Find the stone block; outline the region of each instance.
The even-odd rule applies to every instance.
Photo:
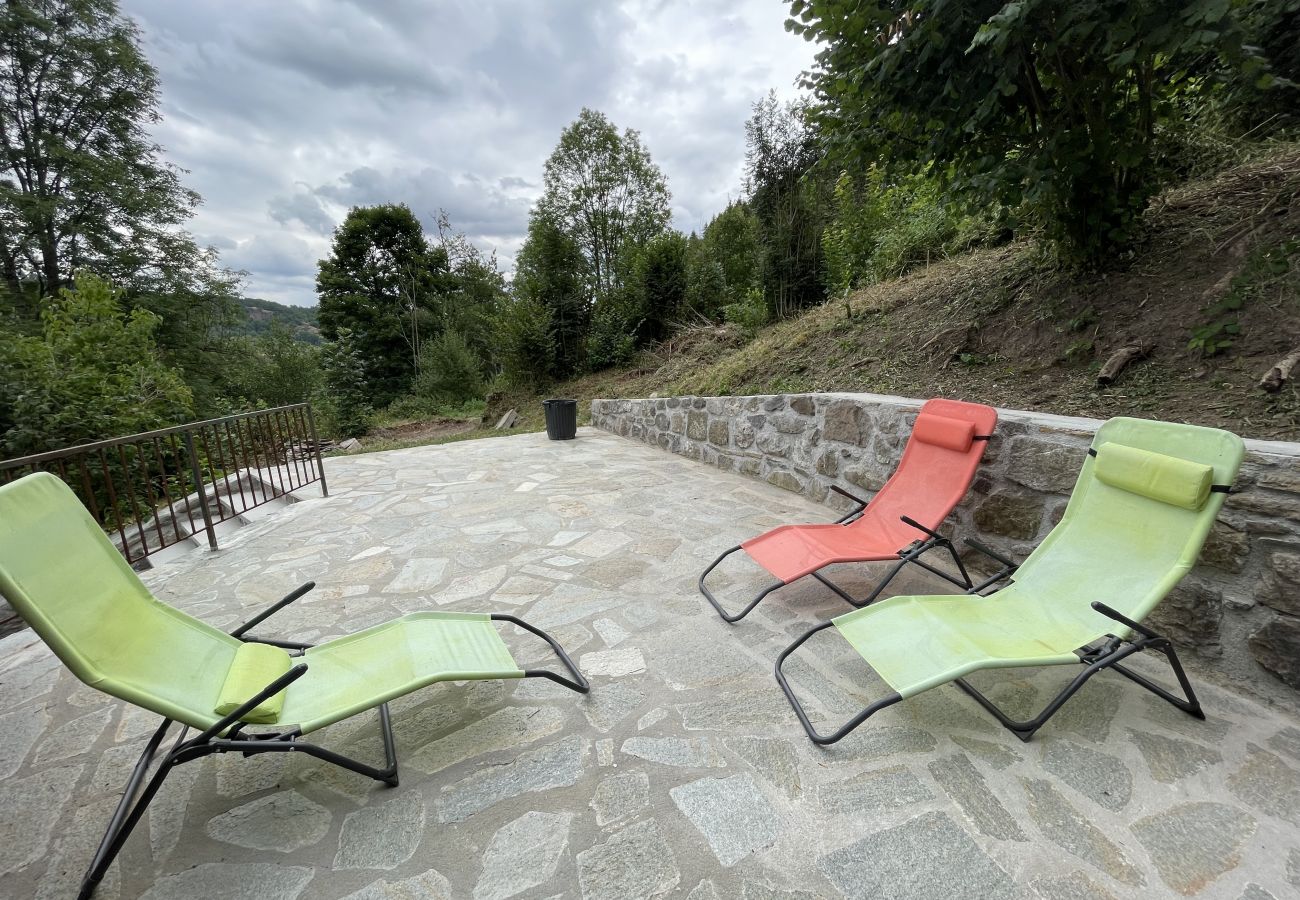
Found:
[[[688,415],[686,430],[686,435],[689,439],[702,441],[707,439],[708,427],[709,422],[707,413],[693,410]]]
[[[734,441],[736,447],[743,449],[753,446],[756,435],[756,428],[748,422],[742,422],[736,426],[734,434]]]
[[[1280,612],[1292,615],[1300,615],[1300,552],[1289,549],[1271,553],[1267,560],[1265,574],[1258,585],[1257,594],[1260,602]]]
[[[1036,536],[1042,524],[1044,512],[1042,499],[1022,491],[1014,490],[1001,490],[988,497],[976,510],[974,520],[980,531],[1021,540],[1030,540]]]
[[[771,422],[778,432],[785,434],[800,434],[804,432],[808,425],[807,419],[792,413],[785,413],[771,417]]]
[[[1236,575],[1244,570],[1250,551],[1250,542],[1247,534],[1222,522],[1216,522],[1211,531],[1200,555],[1200,563]]]
[[[804,487],[804,483],[792,473],[785,471],[775,471],[768,474],[767,478],[767,482],[774,485],[796,493],[801,493]]]
[[[786,399],[784,395],[777,395],[767,398],[762,401],[762,407],[765,411],[772,412],[784,409],[786,405]]]
[[[838,476],[840,467],[840,456],[839,452],[832,450],[825,450],[817,455],[815,466],[816,472],[821,475],[831,478]]]
[[[1153,628],[1166,634],[1181,648],[1188,647],[1205,656],[1221,656],[1220,629],[1223,613],[1222,595],[1216,590],[1199,582],[1183,581],[1151,612],[1150,623]]]
[[[790,447],[789,438],[783,435],[766,432],[760,432],[756,438],[755,443],[759,451],[766,455],[785,458],[789,455]]]
[[[811,416],[815,413],[815,405],[812,397],[805,395],[801,395],[790,399],[789,408],[800,415]]]
[[[847,481],[856,486],[870,492],[876,492],[884,485],[886,478],[873,469],[860,466],[848,468],[843,476]]]
[[[1070,446],[1048,442],[1028,436],[1018,436],[1009,441],[1008,460],[1005,477],[1015,482],[1035,490],[1051,493],[1067,493],[1072,489],[1086,455],[1086,446]]]
[[[728,420],[722,418],[712,420],[709,424],[708,433],[708,439],[710,443],[720,447],[724,447],[728,445],[730,441],[730,426]]]
[[[1300,618],[1280,614],[1249,637],[1248,643],[1253,656],[1262,667],[1291,687],[1300,689]]]
[[[862,445],[870,433],[870,420],[862,406],[854,401],[838,400],[828,404],[824,416],[823,427],[825,439],[829,440]]]

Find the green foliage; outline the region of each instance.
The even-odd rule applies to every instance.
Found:
[[[365,387],[371,402],[384,405],[407,390],[417,369],[421,344],[441,331],[443,300],[449,286],[448,258],[445,249],[430,247],[417,217],[403,204],[351,208],[344,222],[335,230],[330,256],[319,262],[316,287],[320,302],[318,315],[323,338],[334,342],[345,327],[352,333],[351,341],[364,363]]]
[[[238,338],[229,343],[227,352],[233,354],[237,362],[232,368],[229,379],[231,389],[255,408],[275,407],[308,401],[325,386],[320,347],[300,342],[280,321],[273,321],[267,331],[257,338]]]
[[[1242,330],[1237,316],[1249,300],[1272,299],[1275,292],[1279,301],[1288,296],[1293,298],[1300,295],[1300,239],[1293,239],[1257,249],[1247,257],[1241,272],[1233,278],[1225,295],[1202,310],[1203,321],[1192,328],[1188,349],[1199,353],[1200,357],[1211,357],[1231,348]]]
[[[235,301],[240,311],[237,322],[226,327],[227,334],[234,336],[247,336],[258,337],[267,333],[277,326],[285,328],[295,340],[318,346],[321,342],[316,307],[293,306],[252,297],[239,297]]]
[[[760,290],[752,287],[743,300],[724,306],[723,311],[725,320],[738,325],[750,333],[767,324],[769,320],[769,309]]]
[[[587,338],[587,366],[590,371],[598,371],[625,364],[633,357],[636,345],[634,334],[636,328],[634,324],[629,324],[620,306],[612,301],[598,304],[593,314]]]
[[[322,434],[338,437],[349,437],[364,434],[369,429],[373,414],[373,410],[365,360],[350,328],[340,326],[335,334],[335,339],[324,344],[320,354],[325,388],[314,401],[317,411],[318,426]]]
[[[1231,0],[1113,2],[1109,0],[982,0],[961,4],[930,0],[906,6],[884,0],[793,0],[787,28],[824,44],[809,82],[817,98],[816,117],[823,139],[843,159],[860,163],[878,160],[907,172],[932,163],[951,188],[970,196],[1028,210],[1041,224],[1047,237],[1072,258],[1096,259],[1131,239],[1144,204],[1162,182],[1154,148],[1157,123],[1171,114],[1171,99],[1201,86],[1193,78],[1195,63],[1217,54],[1251,76],[1263,75],[1263,60],[1243,50],[1240,23]]]
[[[505,279],[498,266],[495,253],[486,254],[480,250],[463,234],[454,230],[445,211],[440,211],[437,225],[439,246],[446,255],[450,269],[438,312],[441,329],[455,331],[462,335],[475,356],[481,370],[486,371],[490,367],[495,351],[495,323],[498,310],[505,301],[507,291]]]
[[[701,248],[688,255],[686,292],[685,301],[689,314],[711,320],[720,317],[722,308],[727,303],[731,296],[722,264],[714,257],[708,254],[706,249]]]
[[[458,331],[446,330],[434,340],[426,342],[421,349],[420,370],[415,379],[413,389],[416,396],[440,404],[453,403],[484,397],[485,388],[479,369],[479,361],[466,340]]]
[[[180,170],[164,162],[148,131],[159,119],[157,74],[142,52],[138,27],[110,0],[13,0],[0,6],[0,134],[4,135],[0,164],[0,289],[16,314],[35,327],[41,298],[55,295],[78,272],[92,271],[118,286],[117,302],[126,309],[145,309],[160,317],[152,336],[166,363],[183,371],[201,411],[211,413],[221,360],[213,333],[232,320],[239,276],[220,267],[215,249],[199,247],[183,228],[200,199],[180,183]]]
[[[635,266],[636,292],[637,305],[631,318],[639,321],[636,334],[639,343],[643,345],[664,340],[679,323],[686,307],[687,282],[687,240],[681,233],[668,229],[651,239],[638,254]]]
[[[549,308],[526,293],[518,293],[505,303],[497,318],[498,354],[502,369],[502,376],[506,383],[515,388],[537,387],[549,383],[554,366],[555,343],[552,332],[552,313]]]
[[[75,289],[64,288],[43,306],[40,338],[0,332],[0,449],[7,455],[25,455],[182,423],[192,414],[192,395],[178,373],[163,362],[153,337],[160,321],[146,310],[123,311],[119,294],[109,282],[87,273],[77,275]]]
[[[533,215],[550,223],[576,244],[582,256],[583,296],[589,307],[598,296],[613,292],[620,287],[618,262],[627,245],[640,246],[664,229],[668,221],[670,196],[663,174],[653,162],[638,133],[630,128],[621,133],[602,113],[584,107],[577,120],[564,129],[557,146],[545,163],[542,194]]]
[[[746,186],[749,197],[748,203],[758,222],[761,285],[771,318],[783,318],[822,301],[826,293],[822,285],[821,236],[825,187],[812,173],[817,157],[814,129],[803,108],[792,104],[781,105],[773,92],[755,104],[746,126]]]
[[[507,365],[520,375],[525,371],[561,378],[574,374],[582,368],[584,340],[590,319],[591,304],[586,293],[586,265],[577,242],[552,219],[537,209],[530,218],[528,235],[517,260],[514,293],[525,306],[508,309],[505,321],[509,329],[504,338],[513,357]],[[544,318],[547,342],[539,343],[533,333]],[[533,354],[530,360],[518,355],[526,351]],[[538,314],[538,309],[546,311],[544,316]]]
[[[743,299],[751,288],[759,287],[763,261],[759,221],[748,203],[733,202],[706,224],[701,238],[700,249],[703,256],[716,262],[721,268],[726,287],[727,297],[720,302],[733,302]]]

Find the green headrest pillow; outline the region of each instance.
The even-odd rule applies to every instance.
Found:
[[[215,713],[220,716],[228,715],[290,669],[293,661],[283,648],[258,643],[244,643],[237,649],[219,694]],[[252,724],[275,724],[283,706],[285,691],[280,691],[257,706],[240,720]]]
[[[1105,442],[1097,449],[1094,473],[1099,480],[1113,487],[1189,510],[1199,510],[1205,503],[1210,493],[1213,482],[1213,470],[1211,466],[1112,442]]]

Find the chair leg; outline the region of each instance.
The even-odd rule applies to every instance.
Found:
[[[172,724],[172,720],[164,720],[146,745],[129,778],[121,799],[116,807],[100,844],[83,878],[78,894],[79,900],[89,900],[107,871],[175,763],[170,752],[141,794],[140,788],[149,767],[156,755],[161,741]]]
[[[790,703],[809,738],[818,746],[827,746],[840,740],[881,709],[901,701],[902,697],[896,692],[875,701],[830,735],[822,735],[815,730],[806,712],[788,682],[782,668],[784,662],[794,651],[815,634],[833,625],[833,622],[825,622],[807,631],[797,639],[778,656],[775,667],[775,678]]]
[[[724,559],[742,548],[738,545],[729,549],[716,558],[704,571],[698,579],[698,586],[700,591],[725,622],[734,623],[745,617],[750,612],[769,594],[781,587],[785,586],[785,582],[778,581],[762,591],[755,597],[739,612],[733,615],[727,612],[705,584],[705,579]]]
[[[590,684],[558,641],[546,632],[516,617],[506,614],[491,614],[490,618],[495,621],[505,621],[516,625],[546,641],[572,677],[568,678],[547,670],[526,670],[523,677],[541,677],[546,678],[578,693],[585,694],[590,691]]]
[[[292,748],[279,746],[278,742],[251,746],[244,752],[275,752],[293,749],[381,782],[391,787],[396,787],[399,783],[397,758],[388,704],[380,704],[378,709],[385,756],[385,768],[380,769],[360,762],[317,745],[293,741]]]
[[[957,686],[974,699],[997,719],[1000,723],[1023,741],[1027,741],[1097,672],[1111,668],[1192,716],[1202,719],[1206,718],[1170,641],[1162,637],[1140,639],[1098,658],[1084,657],[1085,668],[1035,717],[1026,721],[1013,720],[984,695],[963,678],[954,679]],[[1122,660],[1146,649],[1153,649],[1165,656],[1184,694],[1184,698],[1179,697],[1141,675],[1120,664]]]

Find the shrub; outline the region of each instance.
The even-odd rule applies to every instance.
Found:
[[[417,397],[436,403],[451,403],[484,396],[485,388],[479,369],[479,362],[463,335],[453,330],[446,330],[434,340],[424,344],[419,354],[419,370],[413,383],[414,393]]]
[[[324,345],[321,358],[324,377],[324,387],[313,403],[319,410],[318,425],[322,434],[349,437],[364,434],[368,431],[373,413],[368,395],[365,364],[360,351],[357,347],[350,328],[339,328],[337,334],[337,339]]]
[[[497,318],[498,350],[504,381],[514,387],[531,387],[546,383],[549,379],[555,362],[552,338],[552,313],[546,306],[531,297],[517,295],[504,304]]]
[[[629,327],[622,312],[614,302],[599,303],[592,316],[587,337],[587,365],[592,372],[624,364],[632,358],[635,348],[635,328]]]
[[[769,322],[769,309],[760,290],[751,287],[743,300],[723,307],[723,314],[726,321],[736,324],[751,333]]]

